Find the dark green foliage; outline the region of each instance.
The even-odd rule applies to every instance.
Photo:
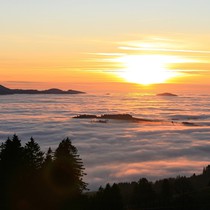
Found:
[[[75,194],[79,194],[84,190],[86,189],[86,184],[82,179],[85,174],[84,171],[84,167],[82,162],[77,153],[77,150],[75,146],[73,146],[69,138],[65,138],[59,145],[55,152],[54,156],[55,160],[54,161],[53,176],[54,180],[58,187],[59,188],[60,187],[65,190],[70,190],[69,193]]]
[[[171,199],[172,195],[172,189],[170,185],[170,183],[168,179],[164,179],[162,182],[161,189],[161,193],[160,193],[163,200],[168,201]]]
[[[174,189],[176,194],[181,195],[183,195],[190,192],[191,190],[192,192],[192,187],[190,182],[189,179],[188,180],[185,176],[183,177],[178,176],[175,180],[174,185]]]
[[[122,210],[123,208],[123,204],[121,194],[119,188],[117,184],[113,184],[111,187],[110,184],[107,184],[105,188],[100,187],[98,191],[92,198],[92,202],[90,208],[92,210]]]
[[[32,137],[28,143],[27,142],[24,148],[24,156],[26,164],[26,166],[32,169],[33,170],[40,169],[42,166],[44,158],[44,154],[41,150],[39,144],[35,142],[33,138]]]
[[[206,166],[208,167],[204,167],[203,171],[203,175],[205,175],[210,176],[210,165]]]
[[[208,174],[209,167],[204,169],[203,174],[198,175],[194,175],[188,178],[183,176],[179,176],[175,178],[170,178],[157,181],[153,183],[144,178],[140,179],[138,182],[124,183],[119,183],[118,185],[121,193],[123,197],[123,204],[124,208],[131,210],[147,210],[151,209],[156,210],[161,210],[165,209],[170,210],[189,210],[187,209],[196,210],[210,210],[210,188],[208,185],[208,180],[210,180],[210,176],[206,174]]]
[[[11,207],[10,198],[15,201],[18,196],[18,192],[21,188],[21,184],[24,180],[22,173],[24,160],[23,149],[21,146],[21,142],[18,137],[17,135],[13,135],[12,141],[9,137],[1,146],[0,159],[0,179],[1,183],[0,194],[0,198],[2,199],[0,203],[0,209],[10,209]]]
[[[153,190],[152,183],[151,183],[145,178],[143,178],[139,180],[134,189],[133,196],[133,205],[136,207],[152,207],[154,205],[155,197],[155,191]]]
[[[172,198],[173,194],[173,190],[172,185],[169,179],[163,179],[162,181],[161,179],[160,185],[159,200],[159,205],[166,206],[166,207],[171,205]]]
[[[1,166],[2,170],[11,170],[11,172],[16,169],[16,168],[22,164],[23,158],[23,149],[21,146],[21,142],[18,137],[17,135],[14,135],[11,141],[10,138],[7,139],[5,143],[2,143],[1,148],[0,158],[1,162]]]
[[[77,153],[77,149],[72,144],[69,138],[64,139],[59,145],[54,155],[50,147],[44,158],[44,154],[41,150],[40,147],[33,138],[22,147],[21,142],[17,135],[13,135],[12,141],[9,137],[0,147],[0,186],[1,184],[0,193],[0,209],[5,210],[22,210],[26,209],[30,210],[45,209],[58,210],[73,209],[83,209],[84,205],[80,203],[83,197],[82,193],[86,188],[86,184],[83,180],[84,172],[84,168],[82,162]]]
[[[47,150],[46,156],[44,160],[44,164],[46,164],[47,165],[52,163],[53,161],[53,153],[51,148],[49,146],[48,152]]]
[[[131,204],[132,199],[133,201],[133,192],[136,185],[136,182],[132,181],[134,182],[128,183],[129,182],[123,183],[119,183],[118,185],[120,192],[122,196],[123,205],[126,206],[130,206]]]
[[[94,193],[82,193],[86,190],[87,184],[82,180],[85,174],[83,164],[78,154],[77,148],[71,144],[71,140],[67,138],[61,141],[54,153],[50,147],[45,155],[32,137],[23,147],[21,141],[16,134],[11,139],[9,137],[0,147],[0,210],[44,210],[48,209],[53,210],[121,210],[125,209],[134,210],[147,210],[151,209],[156,210],[185,210],[189,209],[194,210],[210,210],[210,166],[205,167],[202,174],[189,177],[179,176],[175,178],[170,178],[157,181],[154,183],[150,182],[145,178],[141,178],[138,182],[114,184],[112,185],[108,184],[104,187],[100,187],[98,191]]]

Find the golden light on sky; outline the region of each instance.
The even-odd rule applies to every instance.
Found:
[[[67,90],[72,83],[128,82],[132,82],[142,84],[159,83],[210,84],[210,18],[209,11],[210,1],[206,0],[199,1],[189,0],[179,0],[172,2],[165,0],[138,1],[134,0],[120,0],[110,1],[94,0],[90,2],[85,0],[69,1],[62,0],[58,1],[44,0],[31,1],[19,0],[18,2],[12,1],[3,1],[0,10],[1,17],[0,22],[1,31],[0,38],[0,84],[23,87],[22,85],[37,88],[37,82],[54,84],[58,87],[65,82]]]
[[[128,82],[146,85],[152,84],[169,83],[183,83],[184,80],[186,85],[200,81],[206,83],[210,80],[205,78],[205,74],[209,74],[210,62],[208,56],[210,53],[208,50],[198,50],[197,48],[190,46],[190,43],[184,40],[182,42],[178,39],[155,37],[146,36],[140,40],[138,40],[117,43],[118,45],[114,51],[105,53],[96,53],[92,55],[96,57],[91,60],[98,64],[97,68],[103,69],[104,73],[111,75],[117,79],[121,79],[125,82]]]
[[[183,75],[175,70],[171,70],[167,68],[167,64],[174,63],[179,61],[179,59],[174,56],[154,55],[127,55],[116,59],[116,62],[122,63],[124,67],[116,74],[123,78],[127,81],[146,85],[150,84],[159,83],[163,83],[169,79],[172,78]]]

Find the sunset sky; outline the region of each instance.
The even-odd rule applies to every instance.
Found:
[[[68,89],[74,84],[114,82],[128,82],[147,85],[157,83],[200,84],[210,84],[210,0],[204,0],[105,0],[7,0],[0,0],[0,26],[1,30],[0,37],[0,83],[12,87],[47,87],[53,85]]]

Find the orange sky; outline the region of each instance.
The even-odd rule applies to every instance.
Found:
[[[0,82],[11,87],[32,87],[37,88],[38,83],[45,87],[55,84],[57,87],[70,88],[71,84],[114,82],[157,83],[200,84],[210,84],[210,32],[209,13],[205,5],[192,0],[190,5],[188,0],[174,2],[173,7],[164,0],[156,0],[151,3],[132,0],[128,1],[104,2],[99,3],[94,0],[88,4],[81,0],[77,2],[67,2],[63,0],[58,4],[53,1],[44,0],[44,2],[38,1],[29,4],[21,0],[18,4],[5,2],[2,6],[0,26],[3,32],[0,36]]]

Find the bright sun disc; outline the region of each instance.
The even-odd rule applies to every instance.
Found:
[[[171,70],[167,69],[166,65],[172,63],[176,63],[178,62],[178,58],[172,56],[154,55],[127,55],[116,59],[118,60],[116,61],[120,63],[125,67],[122,70],[116,74],[121,77],[124,78],[126,81],[131,82],[148,85],[146,84],[162,83],[169,79],[174,77],[179,76],[179,73],[173,70]]]

